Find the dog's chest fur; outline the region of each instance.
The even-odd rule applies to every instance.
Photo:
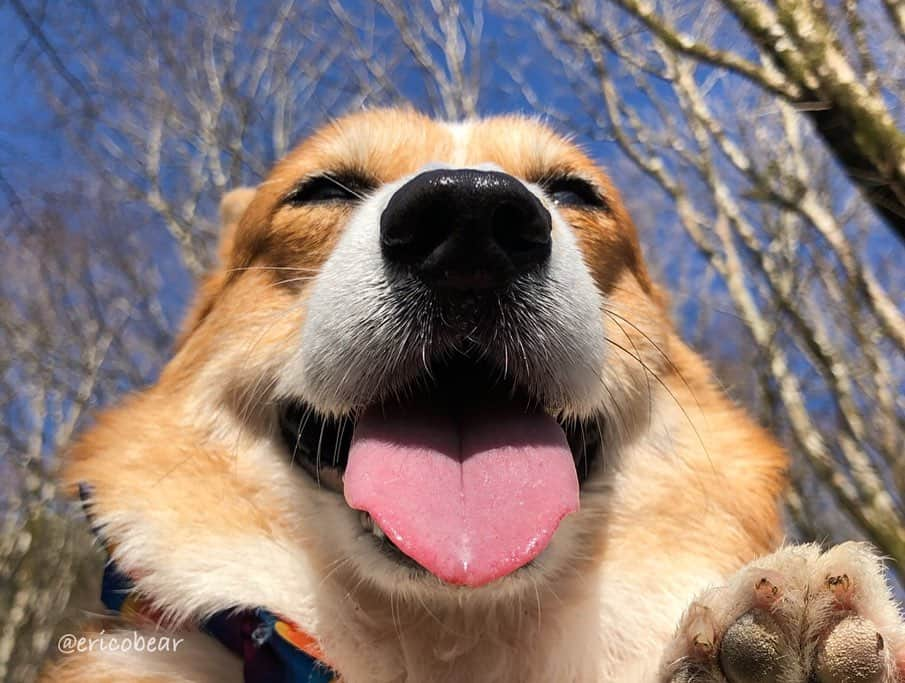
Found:
[[[642,565],[640,572],[622,573],[624,562],[604,563],[598,575],[578,592],[565,589],[561,595],[548,591],[528,599],[477,609],[464,607],[441,609],[413,602],[365,608],[347,596],[336,596],[323,634],[346,683],[441,681],[535,682],[554,681],[648,681],[658,668],[658,655],[688,602],[688,595],[719,579],[704,568],[668,573],[661,585],[650,585],[650,576]]]

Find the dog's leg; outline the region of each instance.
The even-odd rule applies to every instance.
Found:
[[[668,683],[905,683],[905,629],[897,606],[886,583],[882,563],[866,544],[844,543],[824,553],[816,545],[791,546],[753,562],[734,575],[726,586],[709,590],[697,598],[684,615],[674,640],[666,651],[658,680]]]

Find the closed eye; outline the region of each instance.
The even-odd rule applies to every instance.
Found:
[[[306,179],[285,196],[283,203],[296,206],[319,203],[352,203],[365,200],[365,194],[373,189],[375,185],[371,180],[361,175],[348,173],[336,174],[329,174],[325,173]]]
[[[608,205],[599,190],[591,183],[581,178],[574,176],[559,176],[547,179],[541,182],[542,187],[555,205],[566,208],[606,210]]]

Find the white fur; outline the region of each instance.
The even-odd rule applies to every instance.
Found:
[[[471,138],[473,126],[469,121],[462,122],[452,122],[444,124],[451,134],[453,139],[453,150],[448,163],[451,165],[460,167],[464,165],[468,154],[468,146]]]

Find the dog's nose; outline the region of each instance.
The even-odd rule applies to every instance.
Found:
[[[396,191],[381,216],[380,241],[384,258],[392,264],[408,268],[434,287],[464,290],[490,289],[503,286],[521,274],[539,266],[548,260],[551,250],[551,217],[546,208],[519,180],[502,172],[467,169],[439,169],[419,174]]]

